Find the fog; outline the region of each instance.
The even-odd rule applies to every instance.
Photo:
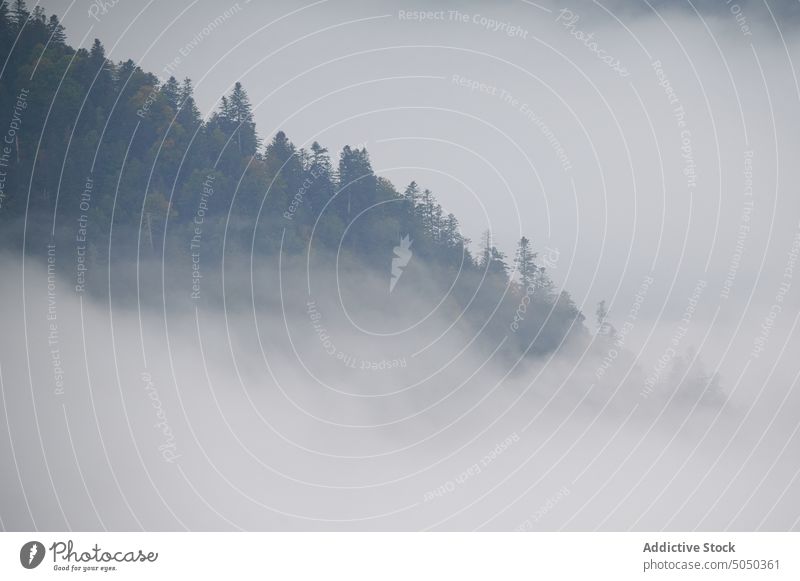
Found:
[[[755,360],[743,381],[725,374],[722,392],[708,398],[690,374],[659,382],[650,393],[643,388],[649,370],[626,354],[603,366],[607,350],[564,348],[551,357],[510,363],[497,351],[475,348],[474,337],[453,329],[435,341],[452,323],[416,293],[388,296],[384,281],[365,273],[354,274],[362,291],[385,297],[384,309],[357,308],[364,334],[347,323],[335,292],[286,298],[283,309],[237,298],[223,306],[215,295],[194,308],[175,307],[188,293],[165,296],[143,266],[141,309],[131,299],[100,301],[70,292],[69,280],[48,278],[45,267],[29,260],[23,276],[18,260],[3,257],[4,332],[3,337],[3,426],[13,445],[3,447],[3,520],[7,528],[135,530],[139,529],[382,530],[454,529],[525,530],[793,528],[797,506],[790,487],[798,470],[793,371]],[[229,274],[225,281],[234,290],[266,283],[262,275]],[[287,269],[280,278],[291,283],[283,292],[300,292],[305,273]]]
[[[548,356],[520,358],[462,320],[420,268],[407,271],[389,294],[392,255],[371,271],[343,268],[333,256],[322,268],[296,257],[283,263],[235,255],[223,269],[207,268],[199,300],[191,298],[190,264],[117,261],[90,274],[95,292],[75,292],[73,246],[58,247],[59,274],[48,273],[46,259],[5,252],[0,257],[0,388],[0,526],[8,530],[797,530],[800,525],[800,472],[797,260],[800,250],[798,167],[797,9],[781,4],[690,2],[572,2],[359,3],[330,1],[317,3],[120,3],[102,11],[92,3],[43,2],[61,15],[72,44],[86,46],[99,36],[112,60],[130,59],[161,76],[193,77],[202,113],[209,115],[238,79],[248,88],[262,137],[283,129],[300,146],[318,140],[335,153],[344,144],[366,144],[376,172],[401,188],[412,179],[431,189],[474,241],[488,227],[509,257],[519,236],[529,235],[558,288],[568,290],[586,317],[586,341],[565,344]],[[604,299],[616,334],[598,331],[593,313]],[[617,69],[602,61],[577,32],[590,34]],[[399,16],[419,10],[444,11],[443,20]],[[506,24],[502,32],[473,19],[477,14]],[[206,35],[204,28],[233,6],[237,7]],[[115,238],[113,243],[130,250],[138,241]],[[5,240],[22,236],[17,228],[2,233]]]

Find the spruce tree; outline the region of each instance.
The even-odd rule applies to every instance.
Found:
[[[179,103],[180,111],[178,117],[178,122],[188,130],[193,131],[201,123],[200,114],[193,96],[193,86],[190,78],[185,78],[183,81],[179,90]]]
[[[255,129],[255,125],[252,112],[252,108],[247,94],[240,82],[236,82],[232,91],[227,100],[228,111],[225,113],[229,119],[234,125],[237,146],[240,154],[249,156],[255,154],[258,148],[259,144]]]
[[[239,124],[249,123],[253,123],[252,109],[246,92],[240,82],[236,82],[229,98],[230,112],[233,121]]]
[[[307,179],[309,183],[306,193],[310,206],[317,217],[333,195],[334,191],[332,169],[331,161],[328,155],[328,150],[322,147],[318,142],[314,141],[311,146],[311,151],[307,171]]]
[[[348,216],[354,215],[365,208],[371,197],[370,193],[375,191],[377,182],[366,149],[352,148],[345,146],[340,157],[338,176],[339,180],[339,189],[345,192]]]
[[[0,0],[0,49],[7,54],[13,40],[13,29],[14,25],[9,10],[8,4],[6,0]]]
[[[12,19],[16,27],[16,31],[19,32],[30,18],[30,13],[27,8],[25,0],[15,0],[12,9]]]
[[[61,44],[65,44],[66,40],[66,36],[64,28],[61,24],[57,16],[53,13],[48,20],[47,27],[51,43]]]
[[[524,293],[525,291],[534,284],[537,268],[535,263],[536,253],[532,252],[530,240],[523,236],[519,241],[515,261],[515,267]]]
[[[180,88],[177,81],[174,76],[170,76],[168,80],[161,86],[159,93],[164,98],[167,103],[174,111],[178,110],[181,98],[180,93]]]

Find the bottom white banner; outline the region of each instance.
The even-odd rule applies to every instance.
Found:
[[[0,580],[49,579],[209,579],[244,580],[255,579],[306,580],[312,579],[381,580],[463,580],[548,579],[582,580],[673,579],[731,579],[800,580],[800,533],[187,533],[87,533],[39,532],[0,534]]]

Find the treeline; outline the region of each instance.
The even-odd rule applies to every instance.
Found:
[[[110,62],[99,39],[87,50],[70,47],[56,15],[47,16],[40,6],[29,12],[24,1],[0,2],[0,52],[4,61],[0,82],[0,108],[5,158],[0,157],[3,185],[0,218],[8,231],[24,220],[27,227],[25,252],[41,252],[47,239],[73,240],[79,224],[89,247],[85,253],[90,273],[114,260],[104,249],[134,249],[136,256],[174,258],[191,254],[192,240],[202,245],[204,264],[221,257],[221,252],[298,255],[308,251],[338,253],[365,266],[386,268],[402,236],[411,238],[414,258],[447,285],[457,277],[452,296],[477,325],[489,317],[487,332],[495,336],[510,334],[513,343],[536,352],[549,352],[571,334],[584,334],[583,317],[566,292],[556,292],[544,268],[538,266],[531,242],[524,237],[511,260],[493,245],[491,233],[486,233],[476,253],[470,252],[470,241],[461,234],[457,217],[444,211],[431,192],[413,182],[399,192],[389,181],[374,174],[367,149],[344,147],[336,159],[318,142],[299,149],[280,131],[264,145],[256,130],[251,103],[244,87],[237,82],[209,119],[202,118],[194,99],[191,79],[161,81],[131,61]]]

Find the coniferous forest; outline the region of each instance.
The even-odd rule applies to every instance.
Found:
[[[401,239],[408,237],[414,257],[407,270],[421,270],[434,287],[447,292],[452,312],[464,312],[465,320],[493,343],[506,334],[511,355],[551,352],[566,341],[584,337],[583,316],[566,292],[557,290],[537,258],[532,239],[523,237],[514,251],[507,254],[496,248],[489,230],[475,244],[460,231],[458,217],[439,206],[433,192],[414,182],[400,188],[374,173],[366,148],[345,147],[337,155],[316,141],[297,147],[283,131],[267,139],[260,137],[246,88],[238,81],[206,120],[202,118],[194,99],[191,79],[161,79],[129,60],[114,63],[107,58],[101,40],[95,40],[89,50],[69,47],[60,21],[37,6],[31,13],[23,0],[0,3],[0,54],[5,55],[0,84],[0,111],[4,113],[3,126],[10,128],[0,160],[4,174],[1,215],[6,248],[24,248],[25,254],[46,258],[49,243],[56,248],[55,268],[76,280],[78,290],[102,295],[110,284],[131,285],[119,264],[168,264],[180,290],[199,276],[199,255],[202,248],[202,277],[208,286],[227,256],[256,256],[265,265],[272,259],[338,261],[339,266],[385,272]],[[117,264],[111,283],[107,268]]]

